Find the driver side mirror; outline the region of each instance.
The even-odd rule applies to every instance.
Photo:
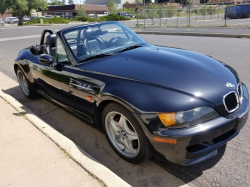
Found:
[[[41,55],[39,59],[39,62],[43,64],[52,64],[54,61],[52,56],[45,54],[47,55]]]

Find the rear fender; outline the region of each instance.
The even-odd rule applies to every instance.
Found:
[[[33,68],[34,61],[36,63],[38,63],[38,59],[37,56],[36,56],[30,52],[30,48],[28,48],[23,50],[22,50],[19,54],[15,61],[15,66],[14,64],[15,72],[16,72],[17,67],[21,68],[30,82],[33,83],[34,83],[34,77],[33,79],[31,68]]]

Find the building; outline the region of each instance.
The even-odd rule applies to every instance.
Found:
[[[89,4],[102,5],[106,5],[107,4],[107,0],[85,0],[85,4]],[[113,0],[117,3],[115,4],[123,4],[127,2],[128,1],[130,3],[135,3],[135,0]]]
[[[5,17],[12,17],[13,16],[9,10],[8,10],[6,11],[5,11],[3,15],[1,14],[0,13],[0,17],[4,22]]]
[[[107,4],[107,0],[85,0],[85,4],[101,5],[105,5]],[[117,8],[119,8],[117,9],[123,8],[123,4],[124,4],[128,1],[130,3],[135,3],[135,0],[114,0],[118,6]]]
[[[87,4],[79,5],[72,4],[74,5],[68,5],[54,6],[50,6],[49,5],[48,10],[41,10],[42,14],[42,16],[50,15],[63,17],[64,18],[69,19],[76,16],[77,14],[78,7],[81,6],[84,8],[87,14],[102,14],[109,11],[106,5],[91,5]]]

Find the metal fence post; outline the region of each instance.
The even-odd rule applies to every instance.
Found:
[[[144,1],[144,31],[145,29],[145,0]]]
[[[219,7],[218,9],[218,19],[219,17]]]
[[[167,26],[167,19],[168,15],[167,12],[168,10],[166,8],[166,28]]]
[[[178,8],[177,10],[177,26],[178,24]]]
[[[160,7],[160,26],[161,28],[161,24],[162,12],[162,7]]]
[[[188,10],[186,8],[187,20],[187,24],[188,22]]]
[[[191,12],[191,3],[189,6],[189,24],[190,26],[190,21],[191,17],[190,19],[191,14],[190,16]]]
[[[137,7],[137,28],[138,26],[138,13],[139,9]]]
[[[226,25],[226,21],[228,12],[229,4],[229,0],[228,1],[228,3],[226,8],[225,17],[224,15],[225,19],[225,27]]]

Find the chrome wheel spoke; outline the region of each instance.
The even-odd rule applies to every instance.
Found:
[[[133,135],[127,134],[127,137],[129,141],[137,140],[138,138],[138,136],[137,135]]]
[[[119,126],[118,128],[118,124],[113,118],[112,116],[110,119],[110,123],[112,128],[115,132],[120,131]]]
[[[127,126],[127,122],[125,116],[121,115],[119,120],[118,124],[121,129],[124,129],[125,126]]]
[[[128,149],[127,150],[133,153],[137,152],[136,151],[133,147],[132,145],[132,141],[128,140],[127,136],[126,138],[124,138],[123,142],[124,146]]]

